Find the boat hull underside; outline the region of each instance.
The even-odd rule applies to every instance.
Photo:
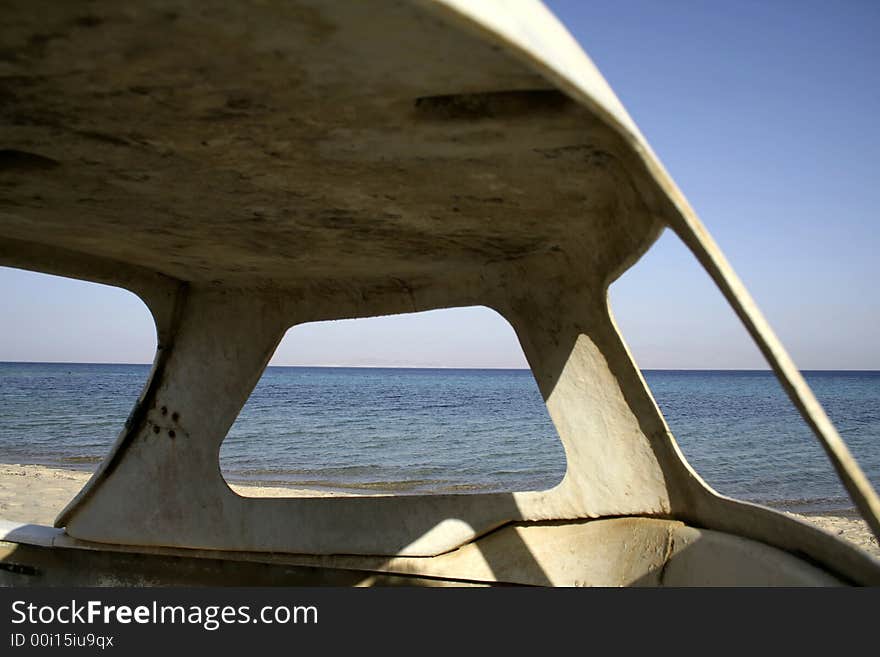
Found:
[[[452,551],[433,557],[397,557],[285,555],[106,545],[78,541],[55,529],[30,525],[6,533],[6,540],[0,543],[0,586],[164,586],[168,585],[349,586],[399,585],[424,586],[554,585],[561,586],[830,586],[850,583],[790,553],[756,541],[721,532],[695,528],[678,521],[631,517],[610,519],[510,524]]]

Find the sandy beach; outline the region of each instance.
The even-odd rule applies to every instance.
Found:
[[[91,476],[89,472],[35,465],[0,464],[0,518],[19,522],[52,525],[56,516],[79,491]],[[339,493],[292,488],[233,485],[230,487],[241,495],[248,497],[319,496],[335,496]]]
[[[0,464],[0,518],[21,522],[51,525],[58,513],[89,479],[91,473],[36,465]],[[804,515],[792,514],[857,545],[880,559],[880,546],[863,520],[859,518],[827,515]],[[232,485],[233,490],[242,495],[250,497],[313,496],[332,496],[336,493],[303,489],[246,485]]]

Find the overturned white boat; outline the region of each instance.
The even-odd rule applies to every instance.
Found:
[[[90,3],[88,16],[76,3],[4,2],[3,150],[0,264],[120,286],[140,295],[155,316],[159,344],[151,376],[110,454],[52,528],[4,523],[0,577],[4,584],[376,584],[749,585],[880,584],[879,561],[834,536],[773,510],[723,497],[712,491],[686,463],[609,313],[607,289],[668,227],[685,242],[737,313],[825,450],[856,506],[880,536],[880,501],[755,305],[608,85],[571,36],[539,2],[526,1],[239,2],[203,4],[161,1],[128,7],[108,1]],[[568,470],[562,482],[551,490],[507,494],[261,499],[239,497],[225,484],[218,463],[219,447],[287,328],[297,323],[471,305],[493,307],[513,324],[566,451]]]

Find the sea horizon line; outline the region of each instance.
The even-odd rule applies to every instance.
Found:
[[[447,370],[480,371],[492,370],[507,371],[530,371],[530,367],[484,366],[402,365],[321,364],[269,364],[266,368],[303,369],[390,369],[413,370]],[[152,362],[47,361],[12,360],[0,360],[0,365],[84,365],[151,366]],[[705,368],[683,367],[644,367],[639,369],[643,372],[773,372],[771,368]],[[880,369],[830,368],[799,368],[800,372],[880,373]]]

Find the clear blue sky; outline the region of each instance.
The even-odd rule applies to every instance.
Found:
[[[800,367],[807,369],[880,369],[880,209],[880,38],[880,2],[662,2],[557,0],[546,3],[566,24],[598,66],[732,262]],[[666,234],[641,262],[612,287],[612,303],[619,324],[640,366],[648,368],[765,368],[765,363],[706,276],[671,234]],[[111,288],[0,268],[0,360],[150,362],[155,345],[155,332],[146,308],[130,294]],[[421,315],[297,327],[290,332],[273,360],[278,364],[328,364],[519,367],[525,364],[514,336],[504,320],[488,310],[462,309]]]

